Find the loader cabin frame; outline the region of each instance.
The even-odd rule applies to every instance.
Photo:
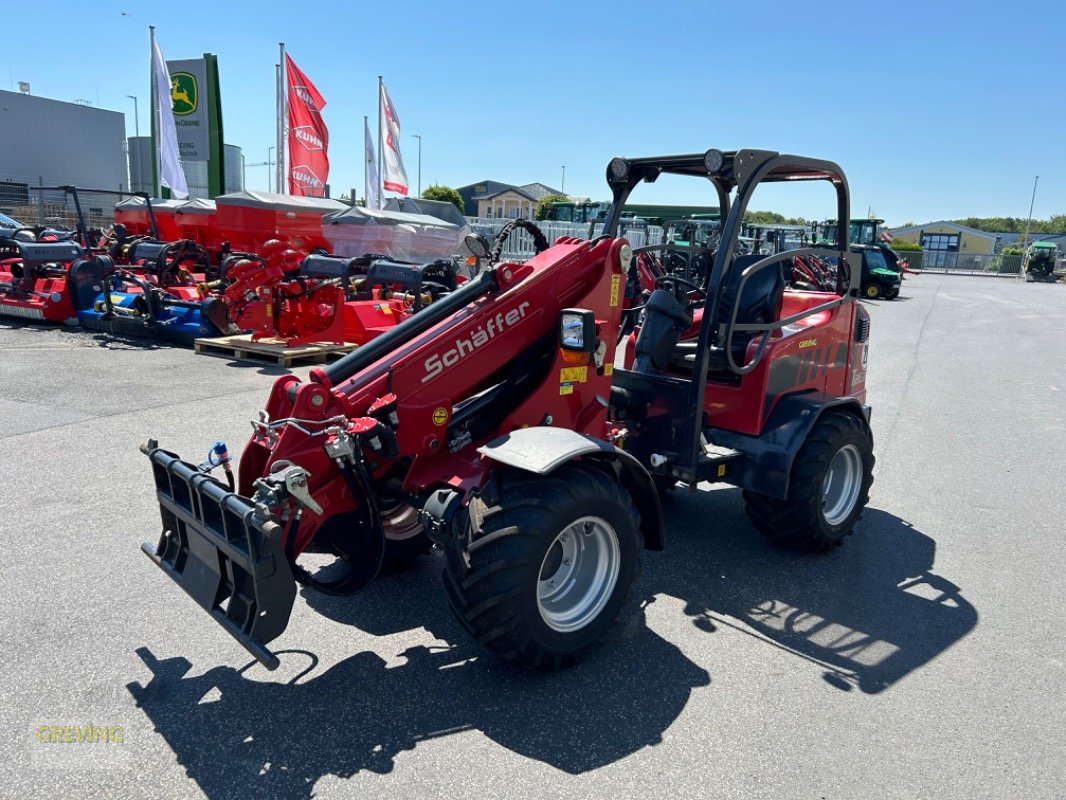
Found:
[[[850,202],[849,186],[841,167],[830,161],[752,149],[725,152],[712,149],[698,154],[630,159],[614,158],[607,167],[607,179],[614,198],[603,229],[606,236],[618,236],[623,209],[631,192],[642,182],[652,183],[663,173],[707,179],[715,190],[723,221],[719,245],[713,255],[713,265],[701,287],[707,299],[700,327],[691,379],[615,369],[614,385],[625,389],[646,390],[651,384],[656,390],[676,398],[680,429],[671,458],[673,476],[690,483],[713,478],[714,464],[707,461],[702,441],[705,427],[704,405],[712,350],[724,351],[730,371],[741,376],[753,371],[763,354],[771,333],[805,317],[855,301],[860,292],[859,259],[851,252],[846,235],[849,230]],[[782,254],[770,255],[742,268],[726,325],[719,324],[724,294],[737,258],[737,244],[743,229],[743,217],[755,188],[763,182],[827,180],[835,188],[838,220],[835,247],[819,246],[789,251],[788,256],[807,255],[838,257],[837,298],[774,322],[762,324],[738,324],[737,309],[745,285],[761,270],[781,267]],[[735,363],[730,346],[734,333],[751,333],[760,342],[754,358],[745,365]],[[635,251],[661,249],[662,244]]]

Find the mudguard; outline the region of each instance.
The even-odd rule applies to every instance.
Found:
[[[760,436],[756,437],[718,429],[708,432],[708,438],[714,444],[735,449],[746,455],[744,472],[733,483],[745,489],[782,500],[787,499],[793,461],[820,415],[827,409],[836,408],[854,414],[868,425],[871,407],[860,404],[855,398],[845,397],[827,398],[821,394],[787,395],[777,403]]]
[[[540,475],[547,475],[562,465],[582,456],[607,462],[615,467],[616,475],[630,494],[640,514],[642,531],[647,549],[659,551],[663,549],[664,541],[661,506],[657,490],[649,473],[635,457],[607,442],[571,429],[541,426],[518,429],[491,441],[479,448],[478,452],[495,462]]]

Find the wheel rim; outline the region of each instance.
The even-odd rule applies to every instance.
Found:
[[[822,512],[826,522],[833,527],[844,522],[854,509],[861,489],[863,473],[862,457],[857,447],[849,444],[839,450],[834,456],[824,477],[822,487]]]
[[[386,539],[394,541],[408,540],[417,536],[423,532],[423,526],[419,518],[419,511],[407,503],[396,502],[396,503],[382,507],[380,511],[382,526]]]
[[[871,298],[876,298],[879,294],[879,289],[875,286],[869,286],[866,291],[867,296]]]
[[[542,618],[549,627],[560,632],[571,632],[583,628],[598,616],[610,599],[618,578],[620,563],[620,548],[614,528],[601,517],[587,516],[576,520],[557,535],[543,559],[539,575],[537,594],[538,607]]]

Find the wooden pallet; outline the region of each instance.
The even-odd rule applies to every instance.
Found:
[[[352,351],[358,345],[326,343],[301,345],[288,347],[282,341],[267,339],[253,341],[250,333],[230,336],[211,338],[201,338],[194,340],[195,353],[219,356],[229,356],[238,360],[263,361],[275,364],[287,368],[298,362],[307,363],[322,363]]]

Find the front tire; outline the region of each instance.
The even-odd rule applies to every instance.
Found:
[[[578,654],[600,639],[615,620],[638,573],[641,538],[638,512],[624,488],[611,475],[592,466],[569,464],[546,476],[514,471],[501,473],[497,504],[489,506],[479,497],[471,501],[466,539],[448,547],[444,579],[450,606],[461,624],[481,644],[504,659],[534,669],[555,669],[573,662]]]
[[[744,492],[747,514],[756,528],[776,544],[821,552],[840,543],[851,533],[869,499],[869,490],[873,480],[872,471],[875,460],[872,450],[872,439],[867,426],[854,415],[838,411],[826,411],[814,425],[793,464],[788,499],[784,501],[749,491]]]
[[[863,294],[868,299],[879,299],[882,294],[881,287],[874,282],[863,287]]]

